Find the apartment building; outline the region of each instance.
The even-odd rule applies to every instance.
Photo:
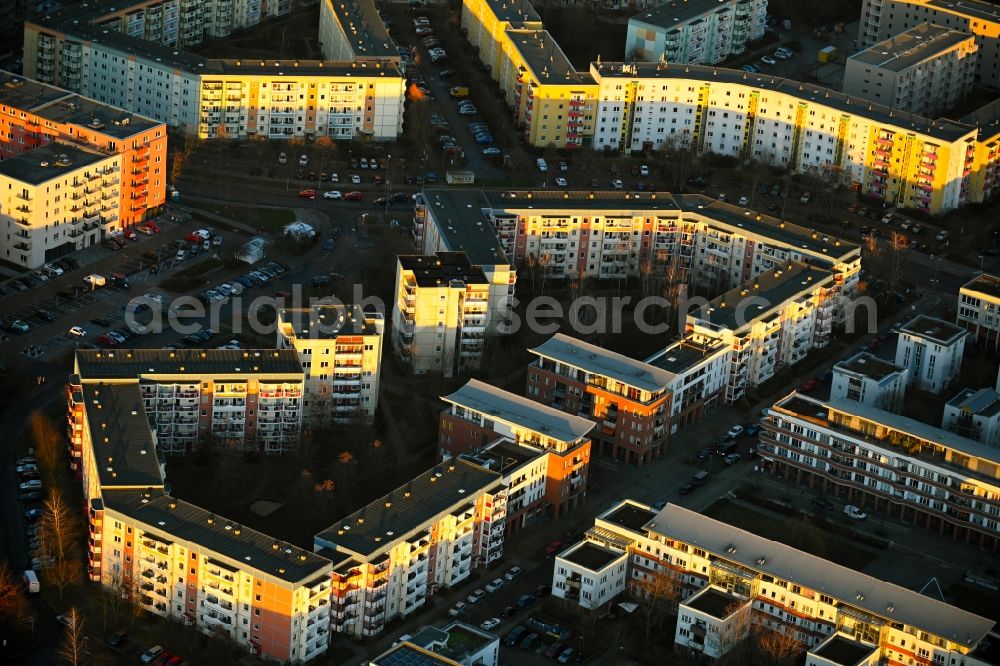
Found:
[[[965,344],[968,331],[952,323],[925,315],[919,315],[902,327],[899,333],[895,358],[896,365],[909,369],[909,386],[934,393],[939,393],[948,388],[957,378],[961,368]]]
[[[461,460],[453,460],[438,465],[385,496],[339,521],[314,537],[314,551],[333,562],[330,629],[359,639],[378,635],[388,622],[408,615],[422,606],[428,596],[442,589],[450,589],[468,578],[473,568],[486,567],[502,556],[506,495],[497,473]]]
[[[846,399],[853,400],[874,408],[896,413],[901,413],[908,379],[908,369],[879,358],[867,352],[859,352],[850,358],[836,363],[832,369],[831,399]]]
[[[555,517],[578,506],[584,498],[591,450],[590,434],[595,425],[592,421],[566,413],[473,379],[457,391],[442,398],[448,405],[440,414],[438,443],[441,457],[446,459],[468,452],[475,453],[501,436],[541,452],[548,458],[545,497],[545,511]]]
[[[559,554],[554,569],[553,595],[573,601],[585,610],[594,610],[600,608],[614,599],[626,590],[626,560],[620,551],[585,539]]]
[[[548,463],[559,459],[550,457],[541,449],[518,443],[506,437],[501,437],[486,446],[467,453],[458,454],[458,459],[477,465],[499,474],[507,496],[505,531],[507,536],[545,519],[545,495],[554,495],[559,491],[548,487],[549,472]],[[557,479],[562,475],[558,470],[553,470],[553,478]]]
[[[589,419],[596,424],[590,435],[598,452],[622,462],[641,466],[664,454],[667,440],[667,423],[671,414],[670,373],[662,369],[563,334],[558,333],[540,346],[528,351],[537,358],[528,366],[526,396],[554,408]]]
[[[810,84],[770,76],[702,66],[661,63],[592,63],[591,70],[598,87],[593,147],[625,151],[656,150],[674,143],[698,153],[716,153],[748,161],[752,159],[800,173],[820,173],[832,169],[851,187],[894,206],[913,208],[936,214],[984,197],[972,175],[997,159],[977,154],[978,122],[934,120]]]
[[[730,290],[711,301],[708,306],[687,314],[686,331],[695,341],[719,340],[731,351],[724,398],[727,403],[732,403],[745,395],[747,389],[757,386],[773,376],[778,369],[797,363],[812,349],[825,347],[831,339],[838,282],[834,273],[829,270],[797,262],[790,262],[740,287]]]
[[[960,288],[957,308],[956,323],[965,328],[977,339],[981,339],[988,344],[992,337],[994,349],[1000,345],[1000,277],[983,273],[970,280]]]
[[[610,571],[604,585],[632,587],[640,595],[645,585],[675,591],[680,600],[674,640],[677,650],[717,659],[752,632],[774,630],[796,639],[807,652],[806,664],[906,664],[910,661],[986,666],[982,653],[995,622],[902,587],[866,575],[670,503],[658,513],[636,502],[623,499],[597,518],[584,543],[595,544],[595,564]],[[584,578],[594,569],[574,571],[565,551],[554,560],[553,594],[581,604]]]
[[[978,543],[984,550],[996,553],[1000,548],[1000,459],[997,449],[931,425],[842,398],[824,402],[794,392],[777,401],[763,420],[758,452],[770,472],[816,488],[870,511],[878,511],[954,538]]]
[[[373,0],[321,0],[320,5],[318,40],[325,60],[344,62],[385,61],[401,62],[395,41],[391,37],[383,20]]]
[[[941,428],[984,444],[993,448],[1000,448],[1000,394],[992,387],[975,390],[965,388],[945,404],[942,420]]]
[[[84,185],[83,199],[75,199],[58,214],[77,226],[69,232],[68,238],[80,249],[90,244],[94,223],[105,234],[112,234],[135,225],[160,212],[164,203],[168,175],[166,171],[166,129],[165,124],[110,105],[0,70],[0,161],[22,156],[30,161],[56,163],[51,154],[40,153],[37,158],[30,156],[34,151],[51,143],[71,144],[84,153],[98,153],[114,162],[104,167],[117,167],[116,171],[92,178]],[[22,201],[12,207],[5,204],[1,212],[16,219],[33,219],[37,211],[32,204]],[[54,238],[48,237],[23,253],[27,257],[45,252],[65,243],[53,243]],[[24,232],[33,235],[36,229],[16,228],[8,233]],[[13,252],[7,259],[16,263],[20,261]]]
[[[972,88],[975,77],[978,49],[973,35],[930,23],[924,23],[891,37],[849,57],[846,62],[842,87],[844,93],[927,117],[935,117],[949,110],[966,97]]]
[[[348,61],[312,60],[243,60],[209,59],[181,49],[201,42],[204,36],[223,36],[229,28],[213,28],[208,18],[196,5],[201,0],[191,0],[191,8],[183,10],[181,16],[192,15],[195,27],[181,28],[166,35],[131,28],[119,21],[119,14],[140,17],[144,14],[103,4],[81,4],[26,22],[24,36],[24,70],[27,75],[47,83],[54,84],[149,117],[199,138],[245,138],[259,136],[275,139],[324,136],[345,141],[361,136],[374,140],[394,140],[401,132],[405,82],[398,66],[398,54],[384,58],[354,58]],[[281,0],[268,11],[287,13],[291,6],[290,0]]]
[[[723,340],[714,338],[699,338],[688,334],[646,359],[646,363],[668,373],[669,378],[668,389],[671,394],[671,411],[668,421],[671,434],[681,428],[702,418],[719,404],[719,399],[724,396],[724,390],[727,383],[732,350]]]
[[[714,293],[743,284],[787,261],[806,262],[833,268],[845,296],[855,291],[860,267],[860,248],[856,244],[700,195],[679,195],[661,192],[638,193],[531,190],[425,190],[417,207],[414,238],[423,255],[444,249],[468,251],[471,263],[485,267],[493,262],[497,292],[514,283],[510,264],[518,266],[522,275],[533,270],[539,279],[617,279],[641,277],[644,263],[648,261],[658,270],[671,265],[690,287]]]
[[[0,162],[0,223],[3,227],[3,259],[29,269],[37,268],[48,261],[100,242],[103,229],[117,224],[119,199],[112,186],[104,184],[119,181],[121,174],[121,156],[116,154],[107,154],[57,141]]]
[[[361,307],[330,304],[316,304],[306,308],[283,308],[278,312],[276,349],[293,349],[299,358],[305,377],[302,405],[306,423],[314,428],[327,426],[332,423],[345,423],[357,420],[372,422],[378,405],[384,319],[380,312],[365,310]]]
[[[976,78],[977,83],[992,88],[1000,88],[1000,43],[997,38],[1000,33],[1000,8],[993,4],[982,0],[865,0],[862,5],[856,47],[866,48],[924,23],[930,23],[974,35],[980,52]]]
[[[629,19],[625,51],[626,60],[654,62],[660,60],[681,64],[716,64],[729,56],[743,53],[748,42],[760,39],[764,36],[768,0],[669,0]]]
[[[438,252],[432,256],[404,255],[397,257],[395,301],[393,307],[392,344],[397,357],[415,374],[439,373],[446,377],[465,373],[479,368],[487,345],[487,338],[498,333],[509,316],[512,307],[513,273],[509,268],[499,285],[491,281],[480,266],[472,265],[464,252]]]
[[[504,49],[506,40],[505,33],[509,30],[542,30],[542,22],[537,12],[528,0],[463,0],[461,19],[461,26],[474,50],[495,79],[500,75],[505,58]]]
[[[453,621],[442,627],[426,626],[416,631],[412,636],[408,635],[401,637],[402,641],[369,662],[369,666],[389,666],[406,663],[427,666],[435,666],[442,664],[449,666],[497,666],[499,662],[499,649],[500,639],[497,635],[461,621]]]
[[[303,369],[294,350],[187,350],[117,349],[113,350],[77,350],[70,382],[70,413],[79,425],[80,389],[93,382],[135,385],[141,397],[148,424],[156,434],[157,450],[169,455],[189,454],[199,442],[272,454],[281,454],[298,444],[302,425]],[[73,437],[72,455],[75,464],[84,447],[84,437]]]
[[[164,454],[157,449],[157,436],[144,411],[147,404],[139,383],[112,376],[83,382],[76,376],[70,383],[70,431],[82,483],[89,532],[87,571],[90,580],[133,600],[146,611],[213,635],[221,632],[250,653],[282,662],[303,663],[321,654],[328,647],[332,565],[330,561],[166,494]]]

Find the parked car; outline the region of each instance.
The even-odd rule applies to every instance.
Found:
[[[566,664],[570,662],[575,656],[575,649],[571,647],[566,647],[559,655],[557,661],[561,664]]]
[[[456,617],[466,611],[467,607],[466,603],[460,601],[453,605],[448,611],[448,615],[452,617]]]
[[[833,502],[828,499],[815,497],[816,498],[812,498],[811,503],[814,508],[821,510],[832,510],[835,508]]]
[[[866,519],[867,515],[857,507],[853,505],[848,505],[844,507],[843,512],[850,518],[856,520],[862,520]]]
[[[148,664],[161,655],[165,651],[161,646],[157,645],[150,648],[143,653],[140,658],[141,662],[145,664]]]
[[[731,427],[727,433],[727,437],[736,438],[743,434],[744,428],[741,424],[736,424]]]
[[[480,628],[484,630],[489,631],[497,627],[501,622],[501,620],[497,618],[490,618],[480,623]]]
[[[538,641],[538,633],[532,632],[524,636],[519,643],[518,647],[523,650],[530,650],[534,648]]]
[[[111,647],[116,648],[120,647],[124,644],[129,632],[125,630],[119,630],[110,635],[106,641],[106,643]]]
[[[467,596],[466,601],[470,604],[475,604],[479,602],[482,598],[486,596],[486,592],[481,589],[476,589],[471,593]]]
[[[808,392],[814,390],[818,383],[818,381],[816,378],[810,378],[805,381],[799,388],[804,392]]]
[[[9,326],[9,330],[15,333],[21,334],[22,333],[26,333],[30,330],[30,326],[25,322],[19,319],[13,321]]]
[[[513,566],[504,574],[504,578],[508,581],[512,581],[518,577],[522,573],[522,569],[517,566]]]
[[[498,590],[503,587],[504,581],[500,578],[494,578],[490,583],[486,584],[485,589],[488,593],[492,593]]]
[[[545,650],[543,654],[546,658],[553,659],[557,657],[561,653],[566,646],[562,643],[556,642],[549,645]]]
[[[340,191],[328,191],[324,192],[323,196],[325,199],[338,200],[342,199],[342,195]]]
[[[316,197],[316,191],[312,189],[300,190],[297,196],[300,198],[313,199],[317,198]]]
[[[524,608],[532,604],[536,599],[534,595],[526,594],[519,597],[516,603],[519,608]]]
[[[507,634],[504,640],[504,644],[509,647],[512,647],[518,644],[527,631],[525,627],[521,626],[517,626]]]
[[[552,542],[545,548],[545,552],[547,556],[552,556],[559,552],[563,549],[563,544],[561,540],[557,540]]]

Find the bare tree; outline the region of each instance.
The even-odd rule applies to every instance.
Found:
[[[63,661],[74,666],[82,664],[86,655],[85,644],[86,640],[83,633],[84,619],[75,608],[71,608],[67,613],[66,629],[63,641],[57,653]]]
[[[5,561],[0,564],[0,618],[13,620],[20,623],[29,615],[29,607],[24,592],[24,584],[14,571],[9,562]]]
[[[726,609],[726,620],[719,634],[720,653],[730,653],[736,651],[738,655],[744,653],[747,640],[751,633],[752,625],[752,604],[747,601],[734,601]]]
[[[651,574],[647,574],[644,578],[633,583],[634,596],[639,603],[644,623],[645,636],[649,639],[654,629],[660,630],[666,618],[675,613],[682,590],[682,585],[679,578],[669,569]]]
[[[758,642],[761,649],[768,657],[771,664],[777,666],[790,661],[804,651],[804,645],[795,637],[791,631],[780,631],[768,629],[757,632]]]
[[[75,524],[75,518],[68,507],[57,489],[53,489],[44,503],[39,532],[42,551],[46,556],[54,557],[58,560],[66,558],[73,544]]]
[[[31,415],[29,419],[29,427],[35,451],[35,455],[39,462],[39,466],[52,485],[51,481],[60,469],[63,453],[63,443],[64,439],[55,429],[50,419],[41,412],[36,410]]]
[[[547,252],[542,252],[538,260],[538,264],[541,270],[541,295],[544,295],[547,280],[550,275],[550,269],[553,258],[551,253]]]
[[[692,139],[689,133],[675,133],[668,136],[660,149],[660,156],[669,169],[671,186],[675,192],[680,192],[687,180],[694,162],[695,157],[692,147]]]

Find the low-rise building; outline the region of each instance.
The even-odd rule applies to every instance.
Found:
[[[878,409],[896,413],[901,412],[907,384],[908,370],[866,352],[861,352],[848,359],[837,362],[832,369],[831,399],[850,399]]]
[[[44,151],[35,156],[34,151],[51,143],[70,144],[83,153],[100,153],[103,164],[114,169],[85,179],[83,191],[74,193],[68,202],[64,196],[58,215],[71,220],[72,228],[52,236],[62,242],[67,236],[78,249],[89,245],[96,227],[106,236],[140,223],[159,212],[164,204],[168,174],[166,170],[167,129],[164,123],[81,95],[4,71],[0,72],[0,162],[20,156],[36,165],[45,162],[54,167],[59,160]],[[11,240],[6,249],[24,239],[23,233],[34,233],[22,219],[44,228],[47,223],[37,219],[40,204],[22,200],[0,210],[23,226],[10,229]],[[28,260],[40,250],[54,250],[59,241],[37,239],[30,252],[13,252],[4,258],[15,263],[22,263],[17,255],[24,254]],[[52,149],[61,154],[69,151]]]
[[[977,64],[978,48],[972,34],[929,23],[924,23],[893,36],[849,57],[846,62],[842,88],[844,93],[919,115],[933,117],[940,115],[953,107],[967,96],[973,86]]]
[[[393,306],[392,344],[397,358],[414,374],[439,373],[446,377],[469,372],[480,367],[487,344],[487,336],[493,335],[509,313],[510,303],[505,285],[500,298],[481,267],[470,264],[468,256],[460,252],[440,252],[432,256],[401,256],[397,257],[395,300]]]
[[[666,447],[667,425],[671,412],[670,373],[657,367],[562,334],[558,333],[544,343],[528,351],[537,357],[528,367],[526,394],[529,398],[563,411],[589,419],[596,424],[591,436],[600,454],[611,456],[616,460],[640,466],[663,454]]]
[[[959,539],[977,543],[986,551],[1000,552],[1000,455],[998,449],[934,426],[850,400],[836,399],[825,402],[794,392],[775,402],[761,422],[761,432],[757,449],[767,471],[838,497],[869,511],[882,512],[900,520]]]
[[[277,349],[295,349],[300,360],[305,376],[303,404],[305,422],[311,427],[324,427],[334,422],[341,423],[359,420],[373,421],[378,404],[384,318],[380,312],[363,310],[361,306],[327,305],[319,304],[306,308],[285,308],[278,311],[277,332]]]
[[[628,558],[625,553],[585,539],[559,554],[555,562],[552,589],[555,596],[577,604],[587,610],[593,610],[601,607],[613,600],[626,589],[626,567]]]
[[[925,662],[984,666],[988,663],[981,655],[995,622],[919,593],[870,576],[670,503],[658,513],[634,501],[622,500],[601,515],[587,534],[585,543],[596,545],[592,552],[578,544],[555,558],[552,595],[565,597],[575,590],[566,555],[578,552],[601,553],[601,562],[618,554],[611,562],[624,564],[626,585],[638,596],[654,592],[679,602],[674,638],[677,651],[719,658],[752,632],[781,632],[807,652],[807,665],[902,663],[918,654]]]
[[[919,315],[900,328],[895,357],[896,365],[906,367],[909,371],[908,381],[910,386],[933,393],[939,393],[949,388],[957,378],[961,368],[966,338],[969,331],[947,321],[925,315]]]
[[[1000,347],[1000,277],[983,273],[970,280],[960,288],[957,309],[956,323],[965,328],[976,338],[995,348]]]
[[[330,627],[333,631],[360,638],[375,636],[393,619],[406,616],[422,606],[428,596],[440,589],[450,589],[468,578],[473,568],[488,566],[502,556],[506,505],[506,492],[498,473],[462,460],[452,460],[436,466],[385,496],[339,521],[314,537],[314,550],[333,562],[333,592]]]
[[[441,457],[448,458],[483,448],[501,436],[541,452],[548,457],[545,498],[546,510],[556,517],[580,504],[585,496],[591,446],[590,433],[596,425],[590,420],[561,411],[473,379],[457,391],[442,398],[449,405],[440,414],[438,444]]]
[[[743,53],[748,42],[755,41],[764,36],[768,0],[669,0],[629,18],[626,40],[625,56],[628,61],[653,62],[661,60],[681,64],[715,64],[730,56]]]
[[[462,666],[496,666],[499,662],[499,650],[500,640],[498,636],[467,623],[456,621],[441,627],[426,626],[422,628],[370,662],[371,666],[402,666],[402,664],[419,664],[423,666],[433,666],[439,663]],[[424,657],[433,655],[429,660]]]
[[[1000,394],[992,387],[975,390],[965,388],[945,404],[941,427],[946,430],[977,441],[994,448],[1000,448]]]
[[[117,182],[121,176],[121,157],[115,154],[110,155],[63,142],[54,142],[0,162],[0,223],[4,228],[3,259],[31,270],[63,255],[100,243],[103,229],[117,227],[119,198],[112,185],[105,187],[104,183]]]
[[[75,469],[87,437],[94,436],[80,431],[81,389],[91,383],[117,382],[136,386],[150,427],[156,434],[157,450],[168,455],[181,455],[192,452],[199,442],[270,454],[281,454],[297,445],[301,434],[302,418],[301,404],[304,385],[302,366],[293,350],[188,350],[116,349],[112,350],[77,350],[70,385],[70,415],[75,424],[70,448]]]

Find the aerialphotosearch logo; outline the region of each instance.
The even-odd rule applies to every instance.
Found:
[[[737,330],[762,317],[772,316],[783,303],[774,303],[758,295],[742,296],[730,304],[713,303],[701,296],[689,297],[683,284],[676,298],[646,296],[636,300],[629,296],[579,296],[566,303],[552,296],[537,296],[523,304],[515,297],[508,297],[507,307],[495,303],[485,314],[464,313],[468,326],[486,325],[491,334],[512,335],[525,328],[536,334],[549,335],[562,330],[581,336],[621,333],[630,328],[652,336],[670,335],[674,327],[681,336],[690,317],[703,324]],[[335,335],[357,319],[361,312],[386,318],[386,303],[377,296],[365,295],[363,285],[353,284],[351,301],[345,302],[334,296],[304,297],[302,284],[295,284],[288,296],[260,295],[250,299],[245,294],[205,301],[192,296],[181,296],[168,302],[145,296],[134,297],[126,306],[125,323],[136,334],[172,332],[187,336],[207,328],[218,332],[224,325],[234,334],[250,332],[266,336],[276,334],[278,313],[296,329],[298,337],[319,338]],[[877,332],[877,303],[867,295],[853,298],[840,297],[836,303],[816,302],[811,298],[797,304],[793,316],[798,320],[814,311],[824,319],[832,314],[827,308],[835,307],[847,333],[854,333],[862,310],[864,332]]]

